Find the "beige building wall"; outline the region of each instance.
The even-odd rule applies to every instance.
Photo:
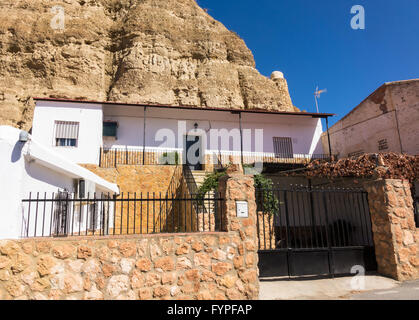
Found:
[[[342,119],[330,128],[330,136],[332,152],[340,157],[344,157],[365,152],[373,153],[380,152],[401,152],[415,155],[419,154],[419,79],[410,80],[387,83],[380,87]],[[323,133],[322,140],[324,150],[327,150],[328,140],[327,133]]]
[[[419,155],[419,78],[418,80],[391,86],[392,101],[397,111],[397,115],[402,145],[403,152],[414,155]]]

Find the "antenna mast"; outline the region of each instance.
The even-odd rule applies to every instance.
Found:
[[[319,113],[319,111],[318,100],[316,99],[320,98],[320,97],[322,93],[326,93],[327,91],[327,89],[320,90],[318,89],[319,87],[317,86],[314,94],[316,106],[317,113]]]

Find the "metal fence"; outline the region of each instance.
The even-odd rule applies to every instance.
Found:
[[[263,250],[287,248],[305,249],[316,248],[362,246],[373,246],[369,211],[368,206],[367,193],[359,189],[294,187],[288,188],[275,187],[269,190],[258,190],[256,195],[258,210],[259,248]],[[272,200],[270,205],[266,199],[270,196],[277,200],[277,209],[273,209]]]
[[[220,231],[224,230],[224,223],[223,200],[219,194],[211,195],[201,198],[194,195],[185,194],[139,193],[123,193],[117,198],[112,197],[108,194],[90,195],[80,200],[75,193],[59,192],[48,195],[44,193],[30,194],[28,199],[22,200],[22,237],[51,237],[124,235],[162,233],[197,232]],[[209,207],[213,208],[210,212],[197,210],[197,208]]]
[[[100,148],[100,158],[99,166],[105,168],[111,168],[120,165],[180,165],[186,162],[182,150],[145,148],[147,149],[128,147],[115,147],[113,148]],[[291,154],[269,153],[246,152],[234,151],[228,151],[214,152],[208,151],[205,157],[204,164],[212,164],[216,167],[223,167],[233,163],[253,164],[257,163],[276,164],[299,164],[304,165],[316,160],[320,160],[331,161],[337,157],[326,154]]]
[[[99,166],[105,168],[110,168],[115,167],[118,165],[178,165],[182,163],[182,151],[170,150],[152,149],[146,148],[145,150],[136,148],[120,147],[122,148],[100,148],[100,157]]]
[[[362,266],[368,271],[376,269],[370,216],[366,192],[356,189],[294,187],[288,188],[275,187],[271,189],[257,190],[257,197],[258,217],[257,221],[259,244],[259,268],[261,277],[284,276],[302,276],[325,275],[350,274],[353,266]]]
[[[310,163],[315,160],[333,161],[335,158],[335,156],[331,156],[327,154],[300,154],[270,153],[243,152],[243,157],[240,152],[230,151],[222,151],[224,152],[212,153],[211,161],[215,166],[220,168],[226,166],[231,163],[241,163],[251,165],[256,163],[273,164],[282,164],[305,165]]]
[[[414,206],[414,215],[415,219],[416,227],[419,228],[419,197],[414,197],[414,202],[413,200]]]

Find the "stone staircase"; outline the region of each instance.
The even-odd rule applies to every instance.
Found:
[[[192,175],[193,175],[195,181],[198,188],[202,185],[205,179],[206,173],[205,171],[192,171]]]
[[[204,204],[206,211],[206,213],[211,215],[211,226],[214,227],[214,219],[213,215],[215,210],[215,205],[214,201],[205,201],[204,199]],[[206,173],[205,171],[192,171],[192,174],[198,188],[202,185],[205,179]],[[215,196],[215,191],[211,191],[205,195],[205,198],[214,198]],[[204,222],[206,222],[205,219],[209,219],[208,215],[207,217],[200,219],[204,219]],[[209,231],[214,231],[214,229],[210,230],[206,230]]]

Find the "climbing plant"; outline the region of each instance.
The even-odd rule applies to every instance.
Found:
[[[203,199],[208,192],[215,190],[218,188],[219,179],[226,174],[225,170],[223,171],[213,172],[206,175],[203,184],[199,187],[198,192],[198,198]]]
[[[260,174],[256,174],[254,177],[254,183],[256,191],[259,192],[260,201],[263,206],[263,210],[267,213],[273,214],[278,212],[279,208],[279,201],[275,196],[273,190],[273,184],[272,180]],[[208,192],[216,190],[218,188],[219,180],[222,176],[226,175],[226,170],[208,173],[207,174],[202,185],[198,188],[198,198],[203,199]]]
[[[267,213],[274,214],[278,213],[279,209],[279,200],[275,196],[273,190],[273,184],[272,180],[260,174],[256,174],[258,175],[254,175],[254,183],[256,191],[259,197],[258,201],[262,207],[263,211]]]

